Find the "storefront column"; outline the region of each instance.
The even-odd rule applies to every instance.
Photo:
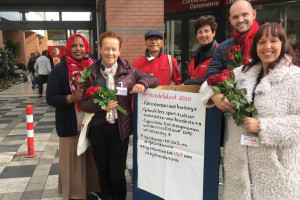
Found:
[[[128,60],[131,64],[135,59],[144,55],[145,48],[145,44],[144,35],[147,31],[152,30],[156,30],[164,32],[164,0],[153,0],[149,1],[139,0],[106,0],[106,9],[107,31],[114,31],[120,34],[123,40],[121,57]]]

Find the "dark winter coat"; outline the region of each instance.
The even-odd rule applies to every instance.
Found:
[[[69,80],[68,70],[66,60],[56,65],[49,76],[47,84],[46,95],[46,99],[47,103],[55,108],[56,130],[59,137],[65,137],[77,135],[77,121],[75,109],[75,103],[68,104],[66,100],[66,95],[72,94],[70,89]]]
[[[228,39],[221,43],[215,51],[205,76],[204,78],[195,79],[193,80],[197,82],[194,84],[198,84],[200,85],[207,79],[211,76],[219,73],[223,70],[226,69],[228,64],[229,64],[233,65],[234,63],[233,62],[228,60],[227,58],[226,51],[232,46],[237,45],[236,41],[235,43],[233,36],[232,38]]]
[[[140,83],[144,85],[146,89],[149,88],[153,88],[159,86],[159,82],[156,76],[148,75],[148,74],[140,71],[131,66],[129,62],[119,57],[117,61],[118,63],[118,67],[117,72],[115,76],[115,81],[117,85],[119,82],[123,82],[123,87],[127,87],[128,92],[127,96],[117,96],[118,105],[119,105],[126,110],[128,114],[124,115],[118,112],[118,125],[120,133],[120,139],[124,139],[128,137],[132,134],[133,125],[132,108],[131,109],[132,101],[132,95],[130,92],[135,84]],[[102,112],[107,112],[101,109],[99,105],[95,104],[89,99],[84,95],[82,99],[79,101],[79,105],[82,110],[89,113]],[[89,82],[83,86],[85,90],[92,85],[95,85],[95,81],[101,64],[101,60],[99,60],[89,67],[92,69],[92,84]]]

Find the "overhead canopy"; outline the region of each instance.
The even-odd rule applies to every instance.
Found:
[[[95,11],[96,9],[96,4],[97,0],[1,0],[0,10],[5,11],[79,11],[77,10],[86,11]]]
[[[4,19],[0,20],[0,30],[40,30],[73,29],[86,29],[93,30],[96,26],[96,12],[97,8],[96,4],[101,2],[103,0],[1,0],[0,7],[0,12],[16,12],[20,13],[21,19],[20,21],[8,20]],[[58,21],[44,20],[38,21],[34,21],[26,20],[25,14],[29,12],[91,12],[91,19],[87,20],[82,20],[80,14],[77,15],[79,19],[75,19],[71,21],[65,21],[61,19]]]

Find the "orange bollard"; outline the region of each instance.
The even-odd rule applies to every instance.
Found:
[[[27,138],[28,150],[28,154],[24,156],[27,158],[32,158],[37,156],[38,154],[34,152],[34,136],[33,119],[33,110],[32,105],[27,105],[26,108],[26,113],[27,131]]]

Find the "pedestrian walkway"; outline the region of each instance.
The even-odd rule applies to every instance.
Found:
[[[26,82],[14,86],[6,90],[0,92],[0,199],[5,200],[11,200],[44,199],[42,200],[62,199],[57,193],[58,165],[58,137],[55,128],[55,109],[47,104],[43,95],[42,99],[38,97],[38,89],[31,89],[31,83]],[[25,111],[26,105],[32,105],[33,109],[35,144],[35,152],[39,155],[34,158],[27,158],[23,157],[27,154],[27,144],[26,115]],[[128,195],[127,200],[132,200],[131,172],[132,168],[132,142],[130,142],[126,174]]]
[[[25,82],[14,86],[6,90],[0,92],[0,200],[36,200],[40,199],[45,200],[59,200],[62,198],[57,194],[58,164],[58,137],[55,128],[55,109],[47,105],[45,99],[46,83],[44,86],[44,93],[42,98],[38,98],[38,89],[32,89],[30,82]],[[32,105],[33,109],[35,144],[35,152],[39,155],[34,158],[27,158],[23,157],[27,154],[27,134],[26,115],[25,111],[26,105]],[[133,152],[132,151],[132,138],[131,138],[128,151],[126,176],[127,184],[127,200],[132,200],[132,180],[131,182]],[[223,186],[219,184],[219,200],[223,190]],[[220,182],[223,182],[222,177],[222,173],[220,173]]]

